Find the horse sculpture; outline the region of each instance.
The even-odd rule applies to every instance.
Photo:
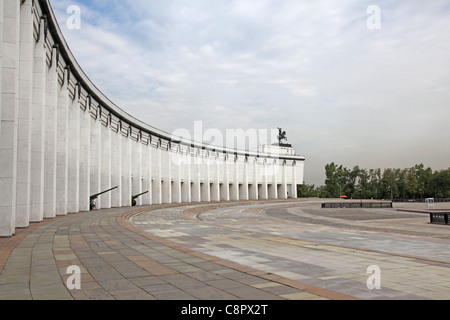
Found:
[[[287,143],[288,142],[287,137],[286,131],[283,131],[282,128],[278,128],[279,132],[278,139],[280,145],[283,144],[282,142],[284,139]]]

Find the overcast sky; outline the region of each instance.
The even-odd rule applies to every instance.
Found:
[[[273,0],[112,0],[80,1],[50,0],[69,46],[83,69],[101,91],[124,110],[152,126],[171,133],[181,128],[194,132],[194,121],[202,121],[203,130],[214,129],[272,130],[282,126],[298,154],[306,156],[305,183],[324,185],[324,166],[332,162],[351,168],[356,165],[365,168],[405,168],[421,163],[436,170],[450,167],[450,2],[446,0],[415,0],[405,1],[383,0],[359,1],[319,0],[315,1]],[[80,28],[74,28],[73,11],[66,12],[71,4],[80,7]]]

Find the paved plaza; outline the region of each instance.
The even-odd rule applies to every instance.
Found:
[[[317,199],[186,204],[113,209],[73,214],[45,221],[17,231],[13,237],[0,239],[0,300],[243,300],[374,300],[446,300],[450,298],[450,281],[448,277],[450,265],[450,226],[429,224],[429,215],[412,211],[426,208],[423,203],[394,204],[394,209],[321,209],[321,201]],[[447,208],[449,204],[437,204],[438,208]]]

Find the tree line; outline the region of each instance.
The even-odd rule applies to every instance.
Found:
[[[351,199],[413,199],[436,198],[450,198],[450,168],[445,170],[433,171],[430,167],[426,168],[422,163],[410,168],[400,169],[389,168],[387,169],[363,169],[356,165],[353,169],[348,169],[342,165],[338,165],[333,162],[325,166],[326,181],[324,185],[317,187],[305,184],[298,187],[298,197],[305,197],[336,198],[344,195]]]

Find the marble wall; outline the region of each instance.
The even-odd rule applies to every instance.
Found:
[[[97,198],[97,209],[132,206],[132,196],[145,193],[136,199],[136,205],[244,200],[296,198],[296,185],[303,183],[304,157],[296,156],[293,149],[285,153],[264,153],[216,148],[192,141],[174,140],[170,135],[129,115],[104,96],[89,79],[77,63],[64,39],[48,0],[3,0],[0,4],[0,216],[0,237],[8,237],[14,234],[16,228],[27,228],[30,223],[71,213],[90,210],[90,196],[117,187]]]

